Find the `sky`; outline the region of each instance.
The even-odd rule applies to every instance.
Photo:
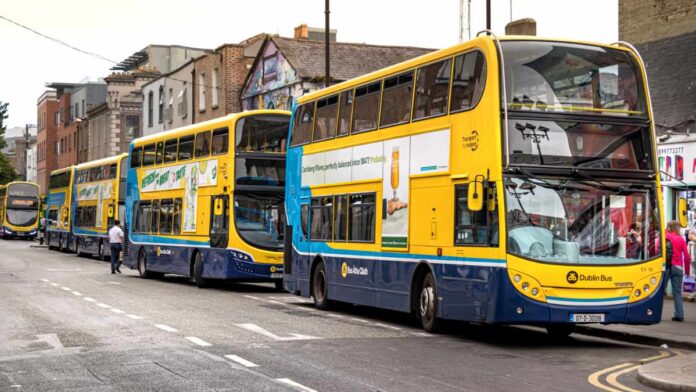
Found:
[[[172,44],[213,49],[225,43],[235,43],[262,32],[292,37],[294,27],[304,23],[312,27],[324,27],[324,0],[275,0],[253,1],[223,0],[67,0],[1,0],[0,15],[81,49],[118,62],[150,44]],[[78,82],[107,76],[113,63],[75,51],[0,19],[0,36],[3,58],[0,62],[0,101],[10,103],[6,124],[10,127],[36,123],[36,102],[49,82]],[[337,29],[337,40],[345,42],[424,47],[437,49],[455,45],[459,40],[459,0],[332,0],[330,29]],[[537,36],[577,39],[602,42],[615,42],[618,36],[618,0],[492,0],[492,31],[503,36],[505,24],[512,19],[531,17],[537,21]],[[471,35],[485,28],[485,0],[471,0]]]

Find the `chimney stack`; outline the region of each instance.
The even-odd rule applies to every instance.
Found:
[[[505,30],[505,35],[519,35],[536,36],[536,21],[531,18],[524,18],[514,21],[512,21],[506,25]]]
[[[308,25],[306,24],[302,24],[294,28],[294,39],[301,39],[305,40],[308,39]]]

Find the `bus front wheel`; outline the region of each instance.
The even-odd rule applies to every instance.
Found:
[[[209,283],[207,279],[202,276],[202,261],[200,252],[196,252],[194,257],[193,270],[193,279],[195,283],[198,288],[203,288],[207,287]]]
[[[440,326],[440,322],[437,317],[438,306],[437,293],[434,277],[431,272],[428,272],[423,279],[421,286],[419,300],[419,311],[418,315],[424,330],[428,332],[436,332]]]
[[[312,294],[314,301],[315,307],[323,310],[328,309],[329,305],[328,294],[328,281],[325,267],[323,262],[319,262],[315,268],[314,272],[312,275]]]

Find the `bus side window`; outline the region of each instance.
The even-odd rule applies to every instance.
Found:
[[[179,142],[178,159],[179,161],[191,159],[193,157],[194,141],[194,137],[193,135],[187,136],[179,138]]]
[[[335,195],[334,198],[334,212],[333,237],[334,241],[339,242],[345,242],[347,238],[347,195]]]
[[[484,208],[479,211],[473,211],[469,210],[467,201],[468,195],[468,184],[466,185],[460,185],[455,187],[455,245],[498,245],[498,239],[497,205],[494,201],[484,204]],[[486,192],[495,195],[495,189],[492,185]]]
[[[446,60],[431,64],[418,69],[416,80],[415,103],[414,108],[413,119],[419,119],[442,115],[447,113],[449,91],[451,75],[451,58]]]
[[[155,163],[158,165],[163,163],[164,147],[164,143],[162,142],[158,142],[156,148],[156,159]]]
[[[313,142],[334,138],[336,131],[336,120],[338,109],[338,95],[334,95],[320,100],[317,103],[317,112],[315,118],[313,137]]]
[[[349,195],[348,202],[348,242],[374,242],[375,236],[376,195],[373,193],[368,194],[355,194]]]
[[[152,202],[151,218],[150,222],[149,231],[154,234],[158,233],[159,226],[159,222],[160,204],[159,200],[156,200]]]
[[[384,127],[408,122],[410,118],[413,84],[413,70],[405,73],[385,79],[384,84],[384,91],[382,96],[382,100],[380,120],[380,127]]]
[[[311,142],[312,138],[314,112],[315,108],[315,101],[306,103],[297,108],[295,114],[295,124],[294,122],[291,138],[291,146],[295,146],[305,144]]]
[[[210,147],[211,131],[204,131],[206,132],[201,132],[196,135],[195,150],[195,157],[198,158],[202,157],[206,157],[210,155]]]
[[[133,148],[131,155],[130,166],[132,168],[136,168],[141,166],[142,148]],[[84,172],[83,174],[83,183],[85,179],[84,176]]]
[[[340,108],[338,116],[338,136],[344,136],[349,134],[350,128],[352,110],[353,96],[353,90],[349,90],[341,93],[340,98]]]
[[[176,235],[180,234],[181,222],[181,213],[182,199],[178,198],[174,200],[174,205],[172,215],[173,218],[172,233]]]
[[[152,144],[144,146],[143,153],[143,166],[150,166],[154,165],[155,161],[155,154],[156,146],[155,144]]]
[[[355,96],[352,120],[352,133],[367,131],[376,129],[378,119],[380,98],[382,86],[381,81],[355,88]]]
[[[453,81],[452,88],[450,112],[466,110],[476,106],[483,92],[486,78],[486,66],[484,57],[482,53],[478,51],[467,53],[455,57]]]
[[[307,204],[302,204],[301,207],[301,226],[302,234],[305,239],[308,237],[308,229],[309,209],[309,205]]]
[[[312,211],[311,218],[311,228],[310,239],[320,241],[331,241],[332,227],[332,196],[324,197],[313,198],[311,201],[311,207]]]
[[[176,162],[177,156],[177,146],[178,142],[177,139],[170,139],[165,142],[164,155],[164,163],[175,162]]]
[[[228,153],[229,143],[229,132],[228,128],[221,128],[213,131],[212,146],[212,155],[222,155]]]
[[[172,230],[172,221],[173,203],[172,199],[161,200],[160,208],[159,229],[160,234],[171,234]]]

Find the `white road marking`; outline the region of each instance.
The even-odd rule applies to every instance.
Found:
[[[61,289],[65,291],[72,291],[72,289],[68,287],[64,286],[62,286]]]
[[[380,323],[376,323],[373,325],[386,328],[394,330],[401,330],[401,328],[384,324]]]
[[[54,287],[58,287],[59,285],[56,283],[50,283],[50,285]]]
[[[435,336],[435,335],[427,333],[421,332],[413,332],[415,333],[411,333],[416,336],[427,337],[431,337]]]
[[[287,305],[285,303],[273,300],[271,300],[267,301],[267,302],[275,304],[283,305],[283,306]]]
[[[106,283],[110,284],[115,285],[121,285],[121,283],[120,282],[109,281]]]
[[[211,346],[213,345],[201,339],[196,337],[190,336],[191,337],[186,337],[186,339],[192,342],[197,345],[205,347]]]
[[[235,326],[245,329],[270,338],[277,341],[288,341],[303,340],[322,339],[318,337],[293,333],[288,334],[292,336],[279,336],[271,332],[266,330],[259,326],[255,324],[248,323],[246,324],[235,324]]]
[[[121,314],[125,313],[124,311],[116,308],[112,308],[111,311],[117,314]]]
[[[244,295],[244,297],[245,297],[256,300],[262,300],[259,298],[254,296],[248,295]]]
[[[138,320],[143,319],[141,318],[143,317],[132,314],[129,314],[125,317],[128,317],[132,319]]]
[[[79,268],[60,269],[51,268],[47,268],[47,271],[51,271],[68,272],[77,271],[81,271],[81,269]]]
[[[305,392],[318,392],[315,390],[310,388],[296,382],[288,378],[280,378],[275,380],[288,385],[289,385],[297,389],[298,390]]]
[[[97,303],[96,305],[102,308],[106,308],[105,309],[111,308],[111,306],[103,303]]]
[[[96,300],[90,297],[83,297],[84,300],[90,302],[96,302]]]
[[[339,318],[344,318],[344,316],[336,314],[329,313],[325,315],[328,317]]]
[[[41,281],[45,282],[49,282],[49,280],[47,279],[41,279]]]
[[[82,296],[82,293],[81,293],[77,291],[72,291],[72,295],[73,294],[77,296]]]
[[[256,364],[247,360],[236,355],[225,355],[225,357],[246,367],[257,367],[260,366]]]
[[[177,332],[178,330],[169,326],[162,324],[155,324],[154,326],[165,331],[170,332]]]
[[[351,319],[351,320],[360,322],[365,323],[369,323],[369,321],[367,320],[356,318],[353,317],[349,319]]]

